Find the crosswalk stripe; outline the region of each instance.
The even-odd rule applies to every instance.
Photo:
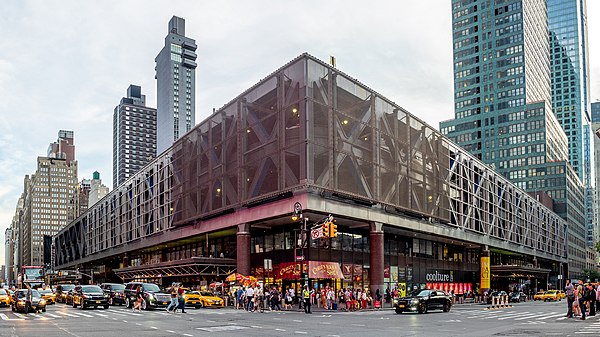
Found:
[[[532,314],[523,317],[515,318],[515,321],[529,319],[546,315],[546,313],[540,312],[539,313],[531,315]],[[552,314],[556,313],[554,312],[550,313]]]
[[[566,314],[562,313],[558,313],[560,314],[550,315],[543,317],[536,318],[536,320],[544,320],[550,318],[563,316]]]
[[[74,314],[63,312],[58,312],[62,315],[72,317],[77,317],[77,318],[81,316],[79,316]]]
[[[17,313],[16,312],[13,314],[22,319],[27,319],[27,317],[22,315],[23,314]]]
[[[24,318],[18,318],[14,319],[8,318],[8,316],[6,314],[0,313],[0,318],[3,320],[24,320]]]
[[[90,318],[94,316],[88,314],[82,313],[76,313],[79,315]]]
[[[46,313],[46,315],[47,315],[54,318],[60,318],[62,317],[51,313]]]
[[[491,319],[495,318],[500,319],[504,319],[511,318],[516,316],[525,314],[529,314],[529,312],[521,312],[523,313],[517,312],[513,312],[511,313],[506,313],[508,314],[490,316],[482,319]]]

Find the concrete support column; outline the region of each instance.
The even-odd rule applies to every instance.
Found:
[[[370,282],[370,289],[374,296],[378,288],[381,295],[383,296],[384,292],[384,239],[383,224],[378,222],[374,222],[370,224],[370,272],[369,276]]]
[[[236,236],[237,238],[237,273],[245,275],[250,275],[251,269],[251,245],[250,224],[239,224]]]

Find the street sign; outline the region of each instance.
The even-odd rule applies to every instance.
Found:
[[[323,237],[323,228],[321,227],[317,227],[319,228],[313,229],[311,231],[311,235],[312,239],[317,239]]]
[[[273,269],[272,264],[272,260],[270,259],[264,259],[264,270],[268,271],[272,271]]]

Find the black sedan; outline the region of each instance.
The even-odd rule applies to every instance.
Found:
[[[46,313],[46,302],[39,293],[35,290],[31,289],[32,296],[30,305],[27,308],[26,300],[28,289],[18,289],[13,295],[11,303],[11,308],[13,312],[17,312],[21,311],[27,313],[27,311],[33,310],[35,312],[41,311]]]
[[[527,298],[527,296],[522,292],[514,292],[510,294],[509,298],[509,302],[516,302],[514,303],[522,302],[526,302]]]
[[[100,286],[106,295],[107,294],[109,298],[109,305],[121,305],[125,304],[125,300],[124,293],[125,286],[123,284],[113,283],[105,283]]]
[[[419,313],[426,313],[430,310],[435,309],[440,309],[444,312],[449,312],[452,305],[451,297],[442,290],[430,289],[432,290],[426,289],[422,290],[414,290],[409,296],[394,300],[394,307],[397,314],[403,313],[405,311],[415,311]]]
[[[73,295],[72,304],[73,308],[79,306],[83,309],[90,307],[96,308],[101,306],[105,309],[109,309],[108,295],[104,293],[100,287],[95,285],[77,285],[73,291]]]

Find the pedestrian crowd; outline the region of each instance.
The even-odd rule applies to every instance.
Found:
[[[600,308],[600,283],[596,284],[590,283],[584,284],[582,280],[579,280],[577,284],[572,284],[570,279],[566,279],[565,292],[567,299],[567,305],[568,305],[566,317],[571,318],[578,317],[582,320],[586,320],[586,315],[591,316],[596,316],[596,308]]]

